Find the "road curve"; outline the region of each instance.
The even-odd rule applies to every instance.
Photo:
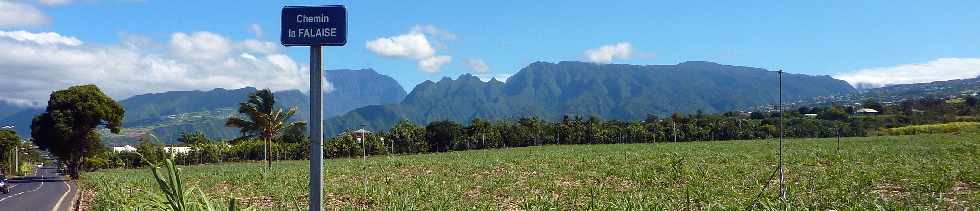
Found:
[[[66,211],[71,209],[76,188],[74,183],[58,173],[56,168],[46,166],[36,170],[34,175],[25,177],[12,178],[8,180],[9,194],[0,194],[0,210],[7,211],[46,211],[50,210],[55,211]]]

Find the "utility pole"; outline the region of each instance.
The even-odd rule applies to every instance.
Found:
[[[837,152],[839,156],[840,152],[839,154],[840,149],[841,132],[841,129],[839,125],[837,128]]]
[[[673,138],[673,142],[677,142],[677,136],[676,123],[673,121],[671,121],[672,125],[672,132]]]
[[[652,137],[653,144],[656,144],[657,140],[657,134],[659,130],[657,129],[656,128],[657,128],[656,123],[653,123],[655,128],[654,131],[652,132],[653,138]],[[647,130],[645,126],[644,128],[646,130]]]
[[[366,195],[367,193],[367,188],[368,182],[366,168],[366,142],[365,133],[367,133],[367,130],[365,129],[367,125],[365,124],[361,124],[362,129],[361,133],[361,137],[360,141],[362,145],[363,154],[362,155],[362,173],[364,180],[364,189]]]
[[[782,107],[782,77],[783,71],[781,68],[778,72],[779,76],[779,103],[777,107],[779,114],[779,128],[780,132],[779,141],[779,172],[780,194],[781,200],[786,204],[786,196],[784,180],[784,175],[783,154],[783,148],[784,128],[783,121],[784,113]]]
[[[19,174],[19,147],[21,146],[15,146],[14,149],[14,164],[13,162],[14,168],[14,176],[20,175]]]

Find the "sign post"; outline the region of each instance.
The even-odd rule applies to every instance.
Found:
[[[310,189],[309,198],[309,210],[321,211],[323,179],[322,170],[323,163],[322,146],[323,142],[322,109],[322,46],[342,46],[346,44],[347,38],[347,27],[346,8],[341,5],[329,5],[325,6],[287,6],[282,9],[281,24],[281,43],[285,46],[310,46],[310,52],[310,144],[310,162],[309,185]]]

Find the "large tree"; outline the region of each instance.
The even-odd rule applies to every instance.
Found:
[[[281,108],[275,110],[275,98],[272,92],[268,89],[264,89],[249,94],[247,101],[240,103],[238,112],[244,115],[245,119],[235,116],[229,117],[226,122],[226,126],[239,128],[244,138],[261,138],[265,143],[265,158],[267,162],[267,168],[271,168],[271,162],[269,154],[271,150],[271,141],[275,138],[281,136],[285,132],[291,130],[298,130],[297,127],[305,127],[306,123],[301,121],[293,122],[288,121],[297,111],[297,107],[292,107],[285,111]]]
[[[97,130],[101,127],[107,128],[111,133],[120,133],[124,110],[118,103],[106,95],[96,85],[83,85],[72,87],[52,93],[45,112],[33,118],[31,129],[31,134],[34,144],[42,149],[50,152],[60,160],[66,162],[69,174],[73,179],[77,179],[82,159],[91,156],[100,148],[104,147],[101,143],[101,138]]]
[[[446,152],[450,150],[454,141],[461,133],[461,127],[455,122],[448,120],[444,120],[440,121],[436,121],[429,124],[425,129],[430,152]]]
[[[390,131],[390,138],[393,142],[395,146],[394,153],[415,153],[426,152],[429,148],[426,139],[426,133],[425,128],[414,124],[406,120],[401,120],[392,127]]]

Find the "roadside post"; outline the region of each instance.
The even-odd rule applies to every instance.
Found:
[[[326,5],[322,6],[284,6],[281,15],[281,30],[280,37],[282,46],[309,46],[310,50],[310,128],[310,177],[309,210],[322,210],[322,193],[323,181],[322,168],[323,164],[322,147],[323,142],[322,107],[322,57],[321,46],[344,46],[347,41],[347,11],[343,5]]]

